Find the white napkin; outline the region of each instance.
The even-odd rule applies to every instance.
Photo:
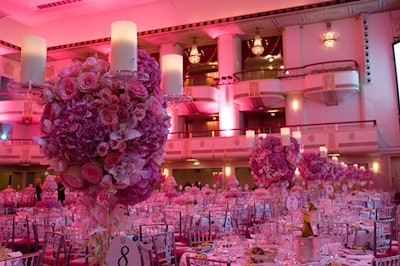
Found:
[[[348,259],[365,260],[372,260],[373,258],[373,254],[352,254],[347,256]]]

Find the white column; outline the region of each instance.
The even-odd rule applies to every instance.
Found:
[[[241,71],[241,63],[242,59],[241,54],[241,41],[239,37],[235,35],[223,35],[218,37],[218,67],[220,83],[223,83],[222,77],[233,76],[233,73]],[[229,130],[239,127],[239,113],[238,106],[233,101],[233,86],[229,84],[234,81],[227,78],[225,81],[226,85],[222,84],[218,86],[219,90],[219,103],[220,101],[219,110],[219,127],[222,131],[221,136],[229,136],[239,133]]]

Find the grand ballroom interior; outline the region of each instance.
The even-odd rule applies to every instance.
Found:
[[[251,4],[240,1],[207,1],[149,0],[133,1],[115,0],[111,1],[77,0],[4,0],[0,8],[0,65],[1,81],[0,120],[2,133],[6,134],[0,142],[0,187],[24,188],[33,183],[36,177],[45,178],[47,166],[41,148],[31,137],[40,135],[39,122],[42,110],[34,101],[31,112],[26,110],[27,97],[22,93],[9,92],[9,81],[20,81],[22,35],[38,35],[47,40],[46,80],[54,78],[63,65],[92,56],[108,60],[110,53],[110,24],[118,20],[130,20],[137,24],[138,48],[145,50],[161,64],[161,57],[166,54],[179,54],[183,56],[183,87],[180,92],[186,96],[170,105],[171,126],[160,171],[168,176],[174,176],[179,184],[199,182],[212,184],[214,174],[235,175],[241,184],[253,184],[249,167],[249,138],[245,133],[250,130],[257,135],[263,133],[279,135],[281,127],[289,128],[291,132],[301,132],[301,144],[304,151],[319,151],[320,147],[325,147],[329,156],[347,164],[356,164],[374,171],[374,187],[386,191],[400,191],[399,97],[393,48],[400,35],[400,13],[398,0],[322,1],[256,1]],[[323,34],[329,30],[335,32],[330,46]],[[256,51],[254,40],[257,36],[263,51]],[[190,58],[195,44],[198,58]]]

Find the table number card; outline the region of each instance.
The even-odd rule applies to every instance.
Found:
[[[111,241],[110,247],[107,256],[107,265],[124,266],[137,265],[141,265],[141,259],[138,248],[137,244],[130,238],[126,236],[118,236]]]
[[[294,211],[298,209],[299,205],[298,199],[294,196],[288,196],[286,202],[286,206],[289,211]]]

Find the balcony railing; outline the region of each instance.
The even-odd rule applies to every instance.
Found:
[[[283,74],[282,69],[278,68],[259,68],[261,69],[250,70],[246,70],[239,72],[233,74],[234,77],[236,81],[256,80],[259,79],[274,79],[283,77]]]
[[[299,67],[287,68],[283,70],[283,77],[290,77],[303,76],[311,74],[321,73],[328,72],[343,71],[358,70],[359,66],[356,60],[335,60],[333,61],[328,61],[315,63],[306,65]]]
[[[211,75],[214,73],[211,73],[206,75],[187,76],[186,75],[184,82],[184,87],[197,86],[214,86],[216,77],[217,77],[217,73],[215,73],[216,75]]]
[[[376,128],[376,120],[364,120],[360,121],[348,121],[340,122],[322,123],[304,124],[281,126],[274,126],[272,125],[232,129],[226,130],[200,130],[194,131],[172,132],[169,134],[169,138],[173,139],[182,138],[206,137],[229,136],[234,136],[245,135],[247,130],[254,130],[258,134],[263,133],[270,134],[279,133],[282,127],[287,127],[291,129],[291,131],[312,132],[325,131],[337,131],[353,129],[357,129]]]
[[[274,126],[259,126],[261,127],[235,129],[229,130],[215,130],[171,133],[164,149],[166,153],[166,160],[179,160],[185,158],[245,158],[248,154],[251,145],[245,134],[247,129],[254,130],[257,134],[264,133],[270,134],[280,137],[280,127]],[[329,123],[291,125],[287,126],[293,131],[301,131],[301,144],[305,151],[318,151],[320,146],[326,146],[330,153],[374,152],[378,151],[376,120],[368,120],[366,121],[356,121]],[[10,139],[0,141],[0,164],[23,164],[30,165],[43,163],[44,156],[40,147],[37,143],[29,139]]]
[[[233,74],[237,81],[242,81],[260,79],[266,79],[281,78],[290,77],[303,76],[316,73],[329,72],[339,71],[358,70],[358,63],[354,60],[336,60],[332,61],[320,62],[298,67],[284,69],[278,68],[263,68],[252,70],[246,70],[239,72]]]

